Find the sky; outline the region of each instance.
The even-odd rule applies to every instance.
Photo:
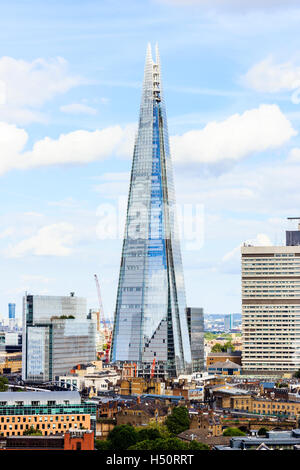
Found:
[[[288,222],[285,218],[299,216],[300,194],[300,38],[299,34],[300,2],[295,0],[242,0],[91,0],[83,1],[0,0],[0,315],[7,317],[8,302],[15,302],[20,317],[24,292],[43,295],[67,295],[71,292],[87,298],[88,308],[98,308],[97,293],[93,275],[98,274],[105,314],[112,317],[115,306],[126,202],[134,141],[138,117],[147,42],[159,45],[174,172],[187,300],[187,306],[203,307],[206,314],[241,312],[240,271],[240,247],[244,242],[259,245],[284,244],[286,229],[296,229],[296,222]]]

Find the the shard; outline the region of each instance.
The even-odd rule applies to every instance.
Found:
[[[161,81],[161,70],[158,50],[156,46],[156,61],[152,59],[151,45],[148,45],[145,68],[138,130],[135,142],[130,183],[125,231],[122,252],[111,352],[111,361],[120,364],[129,363],[134,364],[138,376],[170,377],[191,371],[191,353],[186,314],[186,301],[180,245],[176,224],[174,185],[165,107]]]

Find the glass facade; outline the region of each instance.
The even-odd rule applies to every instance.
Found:
[[[126,224],[122,252],[111,353],[111,362],[133,362],[137,364],[138,374],[145,376],[150,375],[151,365],[155,360],[155,376],[173,376],[191,370],[191,353],[185,309],[186,305],[183,272],[178,232],[176,226],[175,200],[172,164],[170,154],[165,105],[162,91],[159,55],[156,47],[156,63],[152,58],[150,44],[147,51],[138,131],[135,143],[128,200]]]
[[[186,310],[189,334],[191,346],[192,362],[192,368],[193,372],[199,372],[205,370],[204,363],[204,313],[202,308],[192,308],[188,307]]]
[[[87,363],[96,360],[96,321],[87,318],[86,299],[72,296],[68,297],[54,296],[36,296],[28,295],[24,297],[23,322],[23,343],[22,376],[23,380],[33,382],[42,382],[53,381],[58,376],[69,372],[71,368],[80,363]]]

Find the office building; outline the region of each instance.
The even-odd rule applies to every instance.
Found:
[[[46,382],[56,380],[58,376],[68,373],[73,366],[79,363],[87,363],[96,360],[96,322],[87,317],[86,299],[77,297],[73,293],[69,296],[49,296],[25,295],[23,302],[23,352],[22,377],[24,381],[33,382]]]
[[[13,330],[16,324],[15,314],[16,304],[14,303],[10,303],[8,304],[8,308],[9,326],[10,330]]]
[[[175,200],[172,165],[171,160],[165,108],[161,82],[161,71],[158,51],[156,47],[156,62],[152,60],[151,45],[147,51],[138,132],[134,147],[125,232],[123,244],[111,352],[111,360],[115,363],[131,362],[136,364],[138,376],[148,376],[153,373],[155,377],[174,376],[191,370],[191,351],[185,310],[186,305],[184,281],[179,239],[176,227]]]
[[[224,316],[224,327],[225,331],[230,331],[233,327],[233,315],[231,314],[229,314]]]
[[[187,307],[186,312],[188,325],[189,337],[191,346],[192,364],[192,372],[198,372],[203,371],[205,367],[204,362],[204,317],[203,308],[193,308]]]
[[[243,344],[242,365],[244,370],[250,373],[273,374],[293,373],[300,368],[300,245],[290,245],[284,246],[245,246],[241,247],[242,263],[242,314]]]
[[[95,431],[96,423],[96,404],[92,403],[81,403],[81,398],[79,392],[70,391],[56,392],[42,392],[0,392],[0,436],[22,436],[24,432],[33,428],[41,432],[43,435],[60,434],[72,429],[85,429]]]

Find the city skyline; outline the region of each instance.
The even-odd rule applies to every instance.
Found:
[[[204,307],[205,313],[241,311],[239,246],[245,239],[261,245],[281,243],[287,216],[296,216],[299,203],[297,173],[299,169],[299,115],[298,91],[299,63],[297,29],[300,9],[293,1],[283,11],[273,3],[243,8],[221,8],[216,0],[211,8],[201,1],[185,5],[180,2],[152,0],[140,6],[138,1],[115,2],[113,7],[106,2],[91,2],[89,10],[76,1],[70,14],[66,0],[45,6],[36,1],[22,2],[14,1],[4,6],[1,20],[0,77],[0,141],[3,149],[0,170],[1,183],[0,248],[1,266],[0,311],[3,317],[8,316],[8,303],[16,303],[16,313],[20,319],[22,297],[25,290],[33,294],[66,295],[71,291],[88,298],[88,308],[97,308],[98,302],[92,275],[97,271],[101,284],[105,311],[112,318],[117,289],[121,239],[101,240],[96,232],[101,218],[96,209],[106,203],[114,205],[119,197],[127,198],[132,145],[136,124],[144,49],[148,41],[159,42],[163,58],[172,152],[175,164],[175,183],[178,203],[204,206],[204,244],[197,250],[191,250],[183,241],[182,250],[188,305]],[[220,286],[219,296],[214,295],[215,282]],[[281,44],[282,34],[287,40]]]

